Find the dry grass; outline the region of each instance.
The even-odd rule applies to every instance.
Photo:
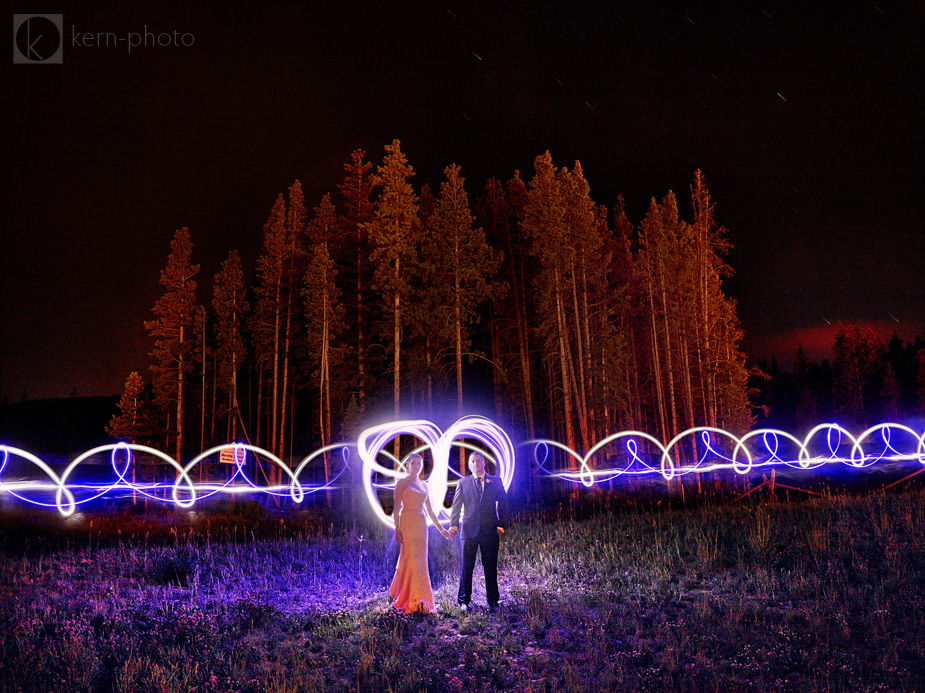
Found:
[[[396,556],[396,548],[379,528],[336,530],[311,514],[280,522],[249,505],[244,513],[203,517],[124,515],[122,521],[88,517],[80,530],[62,535],[7,515],[0,540],[0,691],[412,691],[759,690],[901,691],[925,688],[921,635],[925,627],[925,493],[911,490],[898,495],[834,496],[802,502],[768,502],[689,509],[631,509],[599,496],[593,512],[521,520],[506,537],[502,553],[502,612],[462,614],[455,607],[457,547],[436,535],[431,540],[438,615],[408,617],[389,608],[386,591]]]

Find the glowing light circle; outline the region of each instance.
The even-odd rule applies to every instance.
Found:
[[[6,468],[10,455],[22,458],[32,463],[48,476],[56,493],[55,497],[57,506],[62,515],[69,516],[76,511],[76,500],[72,492],[66,487],[64,478],[57,475],[46,463],[36,456],[24,450],[6,446],[2,446],[4,453],[4,461],[2,471]],[[11,495],[27,502],[31,502],[28,498],[17,492],[11,484],[0,481],[0,490],[9,492]],[[30,490],[30,488],[42,487],[42,484],[27,484],[14,487],[21,490]],[[62,496],[66,501],[66,505],[62,506]]]
[[[372,479],[374,473],[396,481],[402,474],[405,459],[397,460],[385,450],[386,445],[397,437],[403,435],[411,436],[423,442],[417,451],[430,449],[434,467],[425,483],[435,512],[439,519],[449,517],[449,512],[442,503],[449,487],[448,476],[450,472],[449,458],[453,446],[458,439],[470,439],[478,441],[484,448],[487,457],[493,459],[497,467],[497,472],[506,490],[510,488],[513,477],[515,458],[513,445],[505,432],[495,423],[484,417],[470,416],[458,420],[443,433],[434,423],[424,420],[414,420],[391,422],[372,427],[362,432],[357,443],[358,452],[363,462],[362,477],[365,494],[371,508],[378,519],[388,526],[394,528],[394,519],[385,512],[376,493]],[[388,467],[379,463],[376,458],[381,454],[392,460],[393,466]],[[392,488],[395,484],[391,482],[385,485]]]

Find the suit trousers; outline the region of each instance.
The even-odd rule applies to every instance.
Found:
[[[458,599],[460,604],[469,604],[472,596],[472,581],[476,556],[480,551],[485,578],[487,603],[491,606],[497,606],[499,599],[499,591],[497,575],[498,556],[500,540],[496,528],[492,525],[490,533],[482,532],[476,538],[463,539],[463,557],[460,572]]]

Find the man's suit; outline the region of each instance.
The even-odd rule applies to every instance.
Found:
[[[483,488],[480,494],[476,477],[470,475],[460,479],[452,502],[450,527],[459,527],[463,546],[463,559],[461,567],[458,599],[461,604],[470,604],[472,589],[472,578],[476,556],[480,550],[486,583],[486,597],[490,607],[496,607],[500,598],[497,579],[497,564],[499,545],[498,527],[506,528],[508,521],[508,509],[507,496],[500,478],[485,474]],[[460,514],[464,516],[460,527]]]

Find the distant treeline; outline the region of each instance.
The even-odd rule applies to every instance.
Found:
[[[925,417],[925,342],[920,336],[905,344],[895,332],[885,346],[872,329],[856,325],[840,325],[836,327],[831,360],[811,361],[801,346],[796,350],[792,363],[780,365],[776,360],[757,362],[758,369],[769,377],[752,378],[751,383],[756,393],[754,401],[764,409],[764,416],[759,417],[756,425],[780,427],[793,432],[806,432],[818,423],[835,422],[858,432],[870,426],[885,422],[909,423],[920,427]]]
[[[153,340],[152,383],[132,372],[108,432],[114,437],[170,448],[179,456],[218,443],[244,439],[285,457],[353,436],[375,418],[484,413],[525,436],[549,436],[583,450],[612,430],[640,428],[665,440],[689,426],[711,425],[742,433],[755,423],[756,396],[767,397],[768,388],[749,383],[735,302],[724,295],[721,281],[732,272],[723,259],[730,248],[700,170],[690,184],[690,219],[682,220],[673,191],[654,199],[638,226],[626,218],[622,196],[609,209],[593,200],[580,163],[557,169],[548,151],[537,157],[529,182],[516,173],[506,182],[490,178],[471,203],[458,165],[448,166],[439,191],[412,187],[414,172],[395,140],[375,168],[361,149],[352,153],[337,189],[308,210],[299,181],[278,197],[263,228],[263,248],[254,268],[245,268],[234,250],[204,293],[188,228],[176,231],[161,281],[164,290],[146,327]],[[832,399],[848,397],[852,381]]]
[[[117,396],[81,397],[75,393],[72,397],[41,400],[29,400],[13,403],[6,400],[0,401],[0,444],[22,448],[34,454],[47,453],[65,455],[79,453],[97,446],[110,443],[104,428],[116,410]]]

